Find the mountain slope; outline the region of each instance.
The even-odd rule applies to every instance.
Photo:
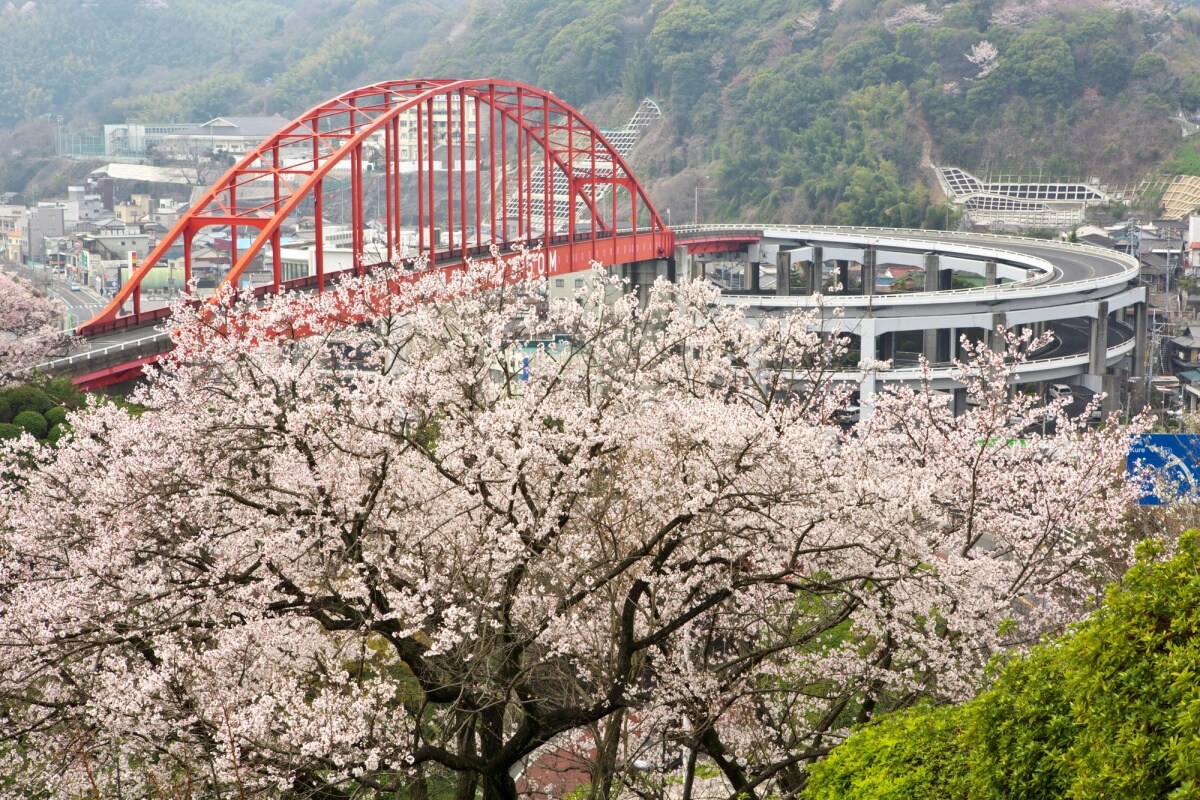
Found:
[[[1170,114],[1200,108],[1200,9],[1141,0],[898,2],[858,0],[435,0],[146,0],[139,4],[109,0],[40,0],[0,15],[0,51],[11,77],[0,85],[0,123],[14,125],[42,114],[63,115],[68,131],[122,118],[199,120],[218,113],[298,113],[326,96],[383,78],[417,74],[493,76],[522,80],[550,89],[604,125],[618,125],[644,95],[654,96],[667,114],[663,124],[634,154],[635,165],[660,205],[686,211],[675,218],[816,220],[851,224],[946,225],[929,160],[981,172],[1101,179],[1108,183],[1133,184],[1175,158],[1181,139]]]

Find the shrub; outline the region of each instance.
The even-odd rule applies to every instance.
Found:
[[[65,426],[56,424],[52,426],[46,436],[44,441],[49,444],[52,445],[56,444],[65,432]]]
[[[14,417],[14,424],[28,432],[36,438],[40,439],[45,437],[49,429],[49,425],[45,417],[41,414],[35,411],[23,411]]]
[[[46,411],[43,415],[50,426],[57,426],[62,424],[66,421],[67,409],[60,406],[56,406]]]
[[[58,404],[51,396],[41,389],[33,386],[17,386],[5,391],[3,396],[8,402],[15,415],[25,411],[34,411],[41,414]]]
[[[11,405],[6,397],[0,394],[0,423],[10,423],[14,414]]]
[[[1200,779],[1200,686],[1195,679],[1200,658],[1200,531],[1190,531],[1181,538],[1176,556],[1163,561],[1163,546],[1149,541],[1139,548],[1139,559],[1120,584],[1111,588],[1101,609],[1066,636],[1042,644],[1004,666],[994,687],[960,707],[945,709],[913,708],[861,729],[813,769],[804,797],[808,800],[849,797],[877,800],[906,797],[993,798],[1117,797],[1138,800],[1196,797]]]
[[[15,439],[20,437],[24,433],[24,429],[17,425],[10,423],[0,423],[0,440]]]
[[[41,389],[59,404],[72,409],[82,407],[84,400],[84,394],[67,378],[59,377],[57,378],[45,379],[39,382],[37,387]]]
[[[957,707],[920,706],[907,712],[890,715],[860,730],[814,767],[804,796],[805,800],[840,800],[847,797],[862,800],[937,800],[966,796],[965,785],[967,766],[966,752],[958,746],[964,716]]]

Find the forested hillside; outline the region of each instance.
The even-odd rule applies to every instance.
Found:
[[[619,124],[643,95],[658,99],[667,117],[633,157],[661,206],[676,208],[675,220],[752,218],[936,226],[947,222],[929,163],[952,164],[979,172],[1099,179],[1125,185],[1194,160],[1170,115],[1200,109],[1200,8],[1142,0],[969,0],[919,3],[860,0],[317,0],[31,0],[20,6],[10,2],[0,19],[0,53],[9,75],[0,85],[0,125],[43,130],[61,115],[66,132],[127,118],[204,120],[218,113],[281,113],[288,117],[341,90],[385,78],[413,75],[489,75],[524,80],[550,89],[603,124]]]

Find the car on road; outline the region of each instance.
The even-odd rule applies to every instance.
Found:
[[[843,427],[848,427],[857,424],[861,419],[861,407],[858,405],[849,405],[834,411],[832,416],[834,421]]]
[[[1070,385],[1063,383],[1053,383],[1048,386],[1047,392],[1049,399],[1053,400],[1062,397],[1071,397],[1074,391]]]
[[[71,283],[69,286],[70,291],[77,292],[81,291],[81,285],[77,283]]]

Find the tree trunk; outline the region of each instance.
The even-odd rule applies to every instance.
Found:
[[[425,770],[423,766],[418,766],[413,776],[409,779],[407,787],[408,800],[429,800],[429,790],[427,781],[425,775]]]
[[[466,756],[474,755],[476,751],[475,730],[475,714],[468,714],[462,725],[458,740],[459,752]],[[478,776],[473,772],[462,772],[457,775],[454,800],[474,800],[478,783]]]
[[[505,772],[490,772],[482,775],[482,800],[517,800],[516,783],[506,770]]]
[[[682,800],[692,800],[693,789],[696,771],[697,757],[697,751],[694,746],[689,746],[688,755],[685,772]]]
[[[605,722],[602,739],[598,742],[596,758],[591,777],[592,782],[591,797],[595,800],[609,800],[612,794],[612,787],[625,713],[621,708]]]

